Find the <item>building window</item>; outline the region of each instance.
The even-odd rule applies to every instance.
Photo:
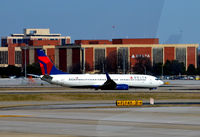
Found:
[[[100,70],[102,73],[104,71],[105,61],[105,49],[98,48],[100,49],[96,48],[95,51],[95,70]]]
[[[25,39],[24,38],[23,43],[28,44],[29,43],[29,39]]]
[[[7,39],[2,39],[2,47],[6,47],[7,43]]]
[[[153,48],[153,62],[154,64],[161,63],[163,64],[163,48]]]
[[[8,51],[0,51],[0,64],[8,64]]]
[[[17,42],[19,44],[23,43],[23,40],[22,39],[18,39]]]
[[[128,48],[124,47],[126,48],[118,48],[117,57],[117,65],[118,71],[121,71],[122,73],[123,69],[125,63],[125,70],[126,72],[129,68],[129,66],[128,57],[129,59],[128,55],[128,51],[129,53]]]
[[[183,62],[185,66],[186,62],[186,48],[176,48],[176,60],[180,61],[178,62]]]
[[[37,31],[33,30],[34,31],[30,31],[30,33],[31,35],[36,34]]]
[[[61,41],[61,45],[65,45],[66,43],[66,39],[62,39]]]
[[[13,39],[13,44],[16,44],[17,41],[15,40],[17,39]]]
[[[15,64],[21,64],[22,62],[22,55],[21,51],[15,51]]]

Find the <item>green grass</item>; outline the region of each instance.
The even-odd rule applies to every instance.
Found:
[[[149,100],[149,98],[153,98],[156,100],[161,100],[180,99],[200,99],[200,94],[198,93],[51,93],[53,94],[47,93],[43,93],[41,94],[0,94],[0,101],[74,101],[93,100],[91,101],[98,100],[127,100],[136,99]]]

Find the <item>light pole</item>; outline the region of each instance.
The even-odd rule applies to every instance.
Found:
[[[81,48],[82,52],[82,70],[84,74],[85,72],[85,59],[84,56],[85,58],[84,52],[84,48]]]
[[[105,65],[104,67],[105,63],[104,65],[105,61],[103,60],[102,60],[102,70],[104,75],[105,71],[105,67],[104,69]]]
[[[123,47],[123,74],[125,74],[125,49]]]
[[[25,54],[24,52],[25,60],[25,64],[24,65],[25,69],[24,67],[25,73],[25,78],[27,78],[27,67],[26,69],[27,64],[26,60],[27,56],[26,58],[27,54],[26,56],[27,44],[24,49],[25,51],[24,50]]]
[[[146,74],[146,67],[147,66],[143,65],[144,66],[145,76]]]
[[[162,80],[163,78],[163,63],[162,65]]]

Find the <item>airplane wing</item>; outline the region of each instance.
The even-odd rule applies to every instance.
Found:
[[[105,90],[109,90],[116,89],[117,85],[110,77],[107,72],[106,74],[107,80],[101,87],[100,85],[100,89]]]
[[[129,86],[125,84],[118,84],[110,78],[109,74],[107,72],[106,74],[107,80],[103,85],[99,87],[101,90],[128,90],[129,88]]]

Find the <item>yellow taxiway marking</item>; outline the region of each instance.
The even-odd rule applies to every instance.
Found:
[[[30,115],[0,115],[0,117],[30,117]]]

